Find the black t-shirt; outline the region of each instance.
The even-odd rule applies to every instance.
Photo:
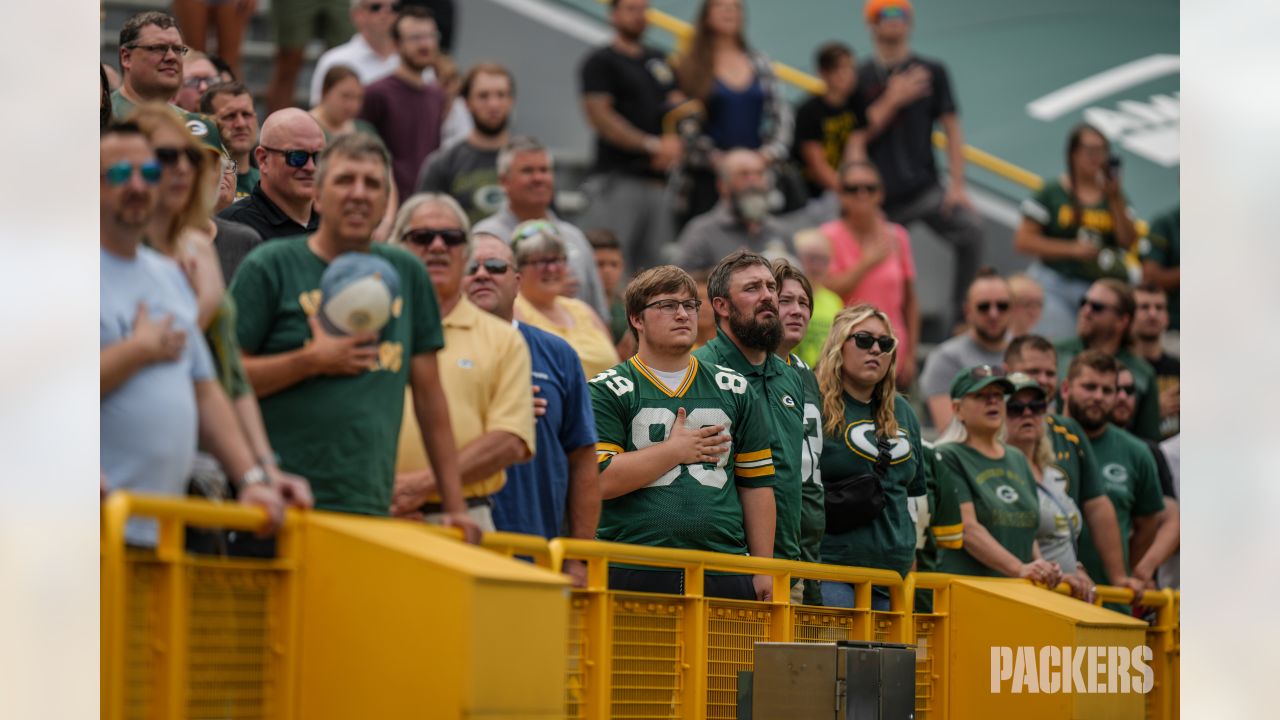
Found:
[[[581,95],[604,94],[612,98],[614,110],[636,128],[648,134],[659,135],[662,131],[662,118],[666,108],[667,95],[674,87],[674,73],[661,52],[646,47],[640,56],[634,57],[621,53],[611,45],[597,49],[587,56],[581,67]],[[613,145],[597,135],[595,172],[621,171],[628,174],[655,177],[663,176],[651,168],[649,154],[628,151]]]
[[[838,169],[843,159],[845,146],[852,131],[865,129],[867,123],[865,109],[855,93],[844,104],[836,106],[829,105],[822,96],[812,96],[798,107],[795,117],[794,142],[792,153],[795,160],[801,168],[806,168],[800,146],[805,142],[817,142],[822,145],[827,164],[834,170]],[[805,175],[811,196],[817,197],[825,189],[811,180],[806,169]]]
[[[218,214],[220,218],[247,225],[258,233],[264,241],[301,234],[309,234],[317,231],[319,220],[319,213],[313,210],[308,223],[305,227],[297,223],[266,196],[263,186],[260,184],[253,189],[250,195],[233,203]]]
[[[894,67],[883,67],[872,58],[860,64],[855,98],[867,108],[884,93],[890,75],[917,65],[925,67],[931,75],[931,93],[898,110],[885,129],[868,144],[868,156],[881,172],[885,195],[885,206],[891,206],[907,202],[938,182],[932,140],[934,125],[941,116],[958,112],[946,69],[938,62],[913,55]]]

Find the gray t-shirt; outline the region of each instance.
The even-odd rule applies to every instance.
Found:
[[[417,191],[443,193],[450,195],[463,207],[473,225],[490,216],[498,210],[504,199],[504,193],[499,185],[496,167],[497,150],[478,149],[465,140],[438,150],[427,158],[418,177]]]
[[[992,351],[982,347],[970,333],[966,332],[945,341],[936,347],[926,358],[920,378],[920,388],[926,398],[938,395],[949,395],[950,384],[960,370],[980,365],[1003,365],[1003,350]]]
[[[735,218],[725,202],[721,201],[711,210],[692,219],[685,227],[678,237],[675,248],[677,265],[690,272],[712,269],[722,258],[737,250],[744,248],[762,255],[769,259],[784,258],[796,263],[793,243],[791,238],[772,217],[764,219],[758,232],[751,233]]]
[[[1078,561],[1076,546],[1081,529],[1081,515],[1078,507],[1066,491],[1067,477],[1058,467],[1050,466],[1044,469],[1041,481],[1037,483],[1040,515],[1040,521],[1036,537],[1043,558],[1048,561],[1058,563],[1064,573],[1075,574]]]
[[[186,344],[179,360],[148,364],[100,401],[100,464],[109,488],[173,496],[183,495],[197,447],[198,415],[194,382],[213,379],[214,370],[211,356],[197,325],[197,301],[181,270],[174,262],[148,248],[140,247],[135,258],[122,258],[101,249],[100,255],[100,351],[131,336],[139,304],[144,302],[152,322],[172,315],[174,327],[186,332]],[[131,521],[126,529],[127,542],[153,546],[156,541],[155,521]]]
[[[545,219],[556,227],[566,247],[567,265],[580,281],[576,297],[591,306],[602,319],[610,318],[610,309],[605,297],[595,262],[593,249],[583,233],[575,226],[562,220],[548,209]],[[493,234],[510,244],[512,234],[520,222],[512,212],[505,200],[496,213],[476,225],[472,231]]]
[[[263,242],[262,236],[253,228],[242,223],[215,217],[214,221],[217,231],[214,242],[225,282],[229,284],[237,269],[248,253]]]

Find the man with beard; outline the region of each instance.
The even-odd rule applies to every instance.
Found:
[[[718,169],[720,200],[711,210],[691,220],[682,231],[676,243],[677,264],[691,272],[711,268],[722,258],[738,249],[746,249],[771,259],[779,257],[794,259],[794,248],[791,238],[768,213],[768,187],[765,162],[758,152],[736,148],[725,155]]]
[[[761,407],[767,407],[769,425],[772,430],[772,455],[775,474],[776,528],[773,555],[790,560],[800,559],[800,528],[802,501],[802,447],[805,443],[804,385],[798,372],[775,353],[782,340],[783,328],[778,305],[778,284],[768,260],[754,252],[739,250],[728,255],[714,267],[708,281],[708,292],[717,324],[717,335],[693,354],[704,363],[732,369],[746,378]]]
[[[705,361],[690,353],[700,306],[693,279],[681,269],[667,265],[644,271],[628,285],[624,298],[632,331],[638,340],[638,354],[588,381],[598,436],[597,456],[603,505],[596,537],[602,540],[764,557],[773,556],[775,519],[774,467],[769,424],[748,381],[734,370]],[[684,572],[613,565],[609,570],[610,589],[680,594],[684,589]],[[767,601],[773,598],[771,577],[709,574],[705,576],[705,596]]]
[[[289,108],[269,115],[262,126],[261,142],[254,151],[258,163],[260,176],[259,183],[246,198],[234,203],[219,214],[220,218],[245,224],[257,231],[264,241],[316,231],[320,218],[313,208],[318,155],[325,145],[323,131],[311,115],[297,108]]]
[[[392,157],[395,187],[400,198],[406,198],[412,193],[418,173],[424,160],[441,145],[447,98],[442,88],[423,79],[423,71],[432,65],[439,50],[439,34],[434,19],[426,9],[414,5],[402,8],[390,30],[400,58],[400,63],[393,74],[366,86],[360,117],[371,124],[385,143]]]
[[[1180,422],[1180,362],[1177,356],[1169,353],[1164,346],[1164,336],[1170,325],[1170,296],[1162,289],[1153,283],[1144,283],[1134,288],[1135,310],[1132,335],[1134,353],[1148,361],[1155,372],[1159,401],[1161,438],[1166,439],[1178,434]]]
[[[1177,546],[1177,524],[1166,514],[1154,458],[1142,441],[1108,421],[1116,400],[1119,363],[1101,350],[1084,350],[1072,360],[1061,389],[1068,415],[1082,427],[1096,456],[1105,492],[1114,506],[1120,531],[1121,552],[1126,573],[1148,587],[1154,587],[1150,576]],[[1106,577],[1102,563],[1092,543],[1080,542],[1081,561],[1092,578]],[[1136,554],[1133,549],[1144,543],[1146,550]],[[1138,571],[1147,572],[1145,577],[1137,576]]]
[[[235,195],[236,200],[249,196],[260,181],[259,169],[255,166],[252,157],[258,142],[259,124],[251,93],[244,83],[236,81],[214,85],[200,99],[200,111],[215,119],[229,156],[235,161],[237,173]]]
[[[964,315],[968,330],[943,342],[927,357],[920,379],[921,390],[925,397],[934,428],[944,429],[952,419],[951,381],[961,369],[983,365],[997,366],[1002,362],[1004,350],[1009,340],[1008,333],[1011,315],[1011,291],[1008,282],[992,268],[982,268],[968,288],[965,300]]]
[[[1075,356],[1086,348],[1100,350],[1132,370],[1136,382],[1137,400],[1136,418],[1133,424],[1133,434],[1152,440],[1160,440],[1160,419],[1159,396],[1155,372],[1147,361],[1130,351],[1128,347],[1136,309],[1135,297],[1129,286],[1120,279],[1104,278],[1093,283],[1081,301],[1077,319],[1077,337],[1056,341],[1059,374],[1063,375]]]
[[[470,541],[478,541],[479,530],[467,511],[462,492],[457,454],[436,354],[443,344],[438,304],[422,262],[401,248],[371,242],[374,229],[384,216],[390,193],[389,159],[381,142],[361,132],[338,137],[322,154],[315,178],[315,204],[322,217],[315,232],[261,244],[243,261],[229,289],[238,307],[237,331],[250,381],[259,396],[264,423],[282,469],[310,478],[318,509],[386,517],[391,507],[397,443],[407,387],[411,387],[422,442],[429,455],[447,524],[461,527]],[[322,275],[341,254],[375,270],[390,263],[399,279],[389,321],[378,331],[341,336],[328,333],[319,319]]]
[[[503,194],[498,184],[497,159],[499,151],[508,143],[510,136],[508,125],[514,102],[514,81],[509,71],[500,64],[485,62],[473,66],[463,78],[460,93],[473,120],[473,128],[465,139],[433,153],[426,160],[417,181],[417,192],[446,193],[454,198],[466,211],[470,222],[474,224],[494,213],[501,204]]]
[[[662,51],[641,44],[647,23],[648,0],[612,0],[610,18],[616,34],[610,44],[592,51],[584,60],[580,73],[584,113],[596,134],[595,165],[582,189],[591,202],[581,222],[585,228],[607,228],[619,238],[623,248],[628,275],[659,264],[674,232],[666,191],[666,173],[679,163],[684,149],[675,128],[663,128],[663,113],[679,99],[674,74]]]

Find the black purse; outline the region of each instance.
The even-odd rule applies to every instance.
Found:
[[[886,438],[880,438],[877,445],[878,453],[872,472],[851,477],[827,480],[825,484],[826,528],[828,532],[839,534],[870,524],[883,512],[887,504],[883,483],[890,463],[891,442]]]

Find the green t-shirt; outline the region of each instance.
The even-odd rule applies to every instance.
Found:
[[[259,184],[260,178],[260,172],[258,168],[250,166],[247,172],[238,174],[236,184],[235,199],[238,200],[251,194],[254,188]]]
[[[1155,462],[1150,450],[1143,442],[1126,431],[1109,424],[1100,436],[1089,440],[1097,459],[1100,474],[1107,494],[1115,508],[1126,572],[1131,570],[1129,555],[1129,541],[1133,517],[1155,514],[1165,509]],[[1092,578],[1096,580],[1108,578],[1093,542],[1084,543],[1082,539],[1080,549],[1081,561]]]
[[[1105,199],[1096,204],[1080,206],[1081,219],[1077,219],[1070,195],[1058,180],[1053,180],[1045,183],[1044,187],[1022,203],[1021,214],[1039,225],[1043,236],[1072,243],[1083,235],[1102,249],[1093,262],[1063,259],[1043,261],[1046,266],[1067,277],[1090,281],[1105,277],[1112,277],[1128,281],[1128,274],[1124,261],[1125,251],[1118,245],[1114,232],[1114,219]]]
[[[1039,500],[1034,478],[1026,457],[1016,448],[1004,445],[1004,457],[997,460],[989,458],[963,443],[953,443],[938,445],[936,471],[943,500],[957,502],[957,510],[946,509],[952,517],[959,517],[958,504],[972,502],[978,520],[1003,547],[1024,563],[1034,560],[1033,547],[1039,525]],[[966,548],[954,549],[943,547],[938,558],[939,571],[956,574],[999,577],[1003,575],[970,555]]]
[[[216,123],[213,119],[205,115],[190,112],[175,105],[169,104],[170,108],[177,114],[194,137],[201,142],[220,151],[225,152]],[[117,121],[125,121],[137,105],[123,96],[122,91],[118,89],[111,94],[112,116]]]
[[[1136,392],[1136,402],[1131,431],[1136,435],[1158,442],[1162,439],[1160,427],[1159,389],[1155,370],[1148,361],[1134,354],[1128,348],[1123,348],[1113,356],[1133,374]],[[1084,342],[1079,336],[1055,342],[1058,360],[1058,376],[1065,379],[1072,359],[1086,348]]]
[[[829,334],[835,314],[843,308],[843,302],[839,295],[822,286],[814,286],[814,304],[809,324],[804,337],[795,349],[795,353],[811,367],[816,365],[820,357],[821,349]]]
[[[319,509],[383,516],[389,512],[399,433],[412,356],[440,349],[444,345],[438,303],[421,261],[403,249],[374,243],[370,251],[391,263],[400,274],[400,294],[393,301],[391,318],[379,335],[377,368],[355,376],[314,376],[259,400],[270,441],[284,469],[309,479]],[[306,236],[293,236],[257,246],[242,262],[229,288],[239,311],[237,327],[240,344],[250,355],[272,355],[299,349],[312,339],[308,319],[320,308],[320,278],[329,264],[309,249]]]
[[[724,332],[718,330],[717,335],[693,353],[701,362],[730,368],[746,378],[761,405],[769,410],[767,424],[772,434],[772,454],[775,476],[774,492],[777,509],[774,557],[793,560],[800,558],[800,534],[802,497],[802,449],[806,444],[804,428],[805,421],[803,403],[805,392],[800,375],[783,360],[770,352],[761,366],[752,366]]]
[[[703,363],[694,356],[683,384],[673,392],[634,357],[592,378],[588,383],[598,436],[597,459],[602,473],[619,453],[641,450],[666,440],[680,408],[685,408],[687,426],[725,425],[731,440],[729,451],[715,464],[677,465],[641,488],[603,502],[597,533],[597,539],[650,546],[703,550],[741,555],[748,553],[738,488],[773,487],[774,475],[768,421],[756,405],[756,398],[746,379],[732,369]]]
[[[1083,430],[1074,419],[1054,414],[1046,414],[1046,421],[1050,436],[1054,460],[1052,464],[1060,469],[1067,481],[1066,491],[1077,506],[1083,508],[1084,503],[1104,493],[1093,451]]]
[[[827,531],[822,541],[821,556],[824,563],[894,570],[905,575],[909,571],[915,554],[916,526],[908,508],[908,498],[927,495],[927,481],[918,418],[905,397],[897,395],[893,412],[900,429],[891,444],[889,469],[882,483],[886,501],[885,510],[869,524],[838,534]],[[834,437],[824,432],[821,459],[821,473],[826,482],[872,473],[878,455],[877,432],[872,405],[860,402],[846,394],[844,398],[844,422],[841,432]]]
[[[1180,207],[1175,207],[1152,220],[1148,234],[1139,244],[1139,253],[1143,261],[1153,261],[1165,268],[1180,268]],[[1179,329],[1179,292],[1175,291],[1168,293],[1169,329]]]

